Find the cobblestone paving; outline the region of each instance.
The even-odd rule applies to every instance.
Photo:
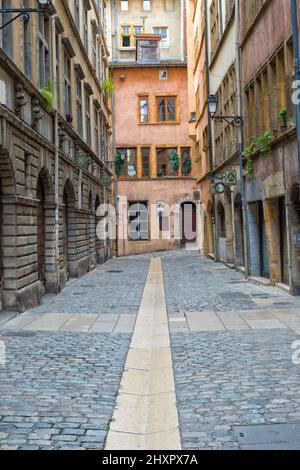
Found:
[[[286,308],[300,306],[300,300],[292,297],[288,294],[276,288],[260,286],[245,280],[244,276],[220,263],[215,263],[211,260],[201,257],[194,252],[179,250],[179,251],[162,254],[167,305],[169,314],[197,311],[226,311],[274,308]],[[266,304],[270,299],[270,305]]]
[[[118,390],[127,354],[131,335],[125,334],[113,334],[41,333],[23,333],[6,332],[0,334],[0,339],[5,342],[7,359],[5,367],[0,368],[0,449],[21,449],[25,450],[50,449],[103,449]]]
[[[243,332],[172,334],[171,339],[180,427],[183,449],[193,450],[198,449],[238,449],[238,444],[232,433],[232,425],[243,425],[300,422],[300,385],[299,366],[292,364],[292,343],[298,338],[293,332],[278,330],[258,332]]]
[[[46,297],[42,306],[32,310],[32,312],[42,313],[51,312],[59,313],[120,314],[132,314],[138,312],[151,257],[147,256],[138,257],[138,256],[110,260],[108,263],[87,274],[86,276],[70,283],[59,296]]]

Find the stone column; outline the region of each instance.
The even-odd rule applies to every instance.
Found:
[[[157,163],[156,154],[156,150],[155,146],[151,146],[150,153],[150,174],[152,178],[156,178],[157,176]]]

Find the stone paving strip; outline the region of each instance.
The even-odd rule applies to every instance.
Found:
[[[133,335],[122,379],[118,397],[106,443],[106,450],[124,450],[151,449],[156,450],[181,449],[172,362],[168,324],[161,260],[157,258],[152,259],[144,292]]]
[[[300,334],[300,308],[289,308],[287,309],[270,309],[265,311],[259,310],[255,310],[216,312],[212,311],[189,312],[183,315],[169,315],[170,329],[171,332],[192,332],[227,331],[256,330],[265,330],[290,329],[295,333]]]
[[[0,325],[0,330],[31,331],[45,331],[53,332],[62,331],[94,333],[133,333],[136,315],[110,315],[82,314],[44,313],[37,313],[27,312],[15,317],[11,320],[8,320]]]

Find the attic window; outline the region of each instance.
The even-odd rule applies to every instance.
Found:
[[[168,71],[166,70],[160,70],[159,73],[159,79],[162,80],[167,80],[168,78]]]
[[[158,63],[160,60],[160,47],[161,36],[153,34],[136,34],[136,54],[137,62],[142,63]]]

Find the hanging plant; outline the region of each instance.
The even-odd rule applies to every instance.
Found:
[[[245,175],[251,178],[253,176],[254,170],[254,163],[252,159],[250,158],[248,158],[246,165],[245,171]]]
[[[178,153],[175,151],[174,150],[171,154],[170,159],[170,168],[173,175],[176,175],[178,172],[180,164],[180,159]]]
[[[282,108],[279,113],[278,118],[283,126],[286,128],[288,124],[288,112],[286,108]]]
[[[255,146],[253,142],[252,144],[246,147],[245,146],[244,153],[245,157],[247,158],[252,157],[250,156],[254,153],[255,149]]]
[[[125,161],[122,158],[121,152],[119,151],[117,151],[115,157],[115,169],[117,176],[120,176],[122,173],[124,166]]]
[[[274,135],[272,131],[266,131],[256,137],[255,144],[255,149],[259,150],[262,155],[270,155],[272,151],[271,143],[274,138]]]
[[[50,112],[54,110],[55,104],[55,97],[54,92],[55,88],[55,84],[52,80],[48,78],[47,81],[46,86],[40,89],[39,91],[40,93],[43,97],[47,106],[47,108]]]
[[[183,163],[183,167],[182,174],[186,175],[190,175],[192,170],[192,161],[190,156],[186,156]]]
[[[82,169],[87,169],[90,163],[90,159],[88,155],[84,154],[79,154],[75,155],[75,161],[78,167]]]
[[[110,98],[111,97],[113,93],[114,87],[113,81],[109,79],[104,79],[101,84],[101,86],[103,90],[104,94],[106,98]]]

